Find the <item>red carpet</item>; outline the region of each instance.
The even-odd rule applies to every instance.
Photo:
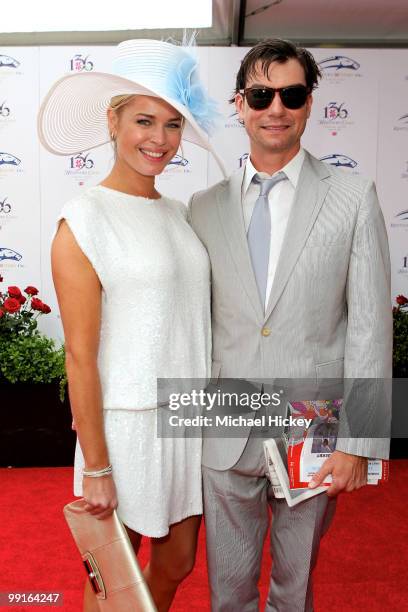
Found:
[[[345,494],[340,497],[333,525],[323,541],[315,576],[315,611],[408,612],[408,524],[405,516],[408,499],[408,460],[394,460],[391,464],[390,482],[380,487],[367,487],[352,494]],[[61,507],[73,499],[71,492],[71,468],[53,468],[21,469],[0,469],[1,496],[0,513],[1,536],[0,541],[0,592],[29,590],[62,591],[64,595],[64,608],[44,608],[74,612],[81,612],[81,594],[84,572],[62,516]],[[176,612],[209,611],[208,590],[205,563],[204,532],[202,528],[197,565],[193,573],[180,588],[172,610]],[[262,602],[265,600],[270,566],[269,555],[265,554],[261,583]],[[0,609],[18,611],[39,609],[27,606]],[[149,546],[146,541],[141,554],[142,564],[146,559]]]

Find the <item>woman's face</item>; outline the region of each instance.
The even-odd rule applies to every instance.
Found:
[[[137,173],[146,176],[155,176],[160,174],[177,152],[180,143],[182,131],[182,115],[162,99],[148,96],[137,95],[117,111],[110,109],[108,111],[109,130],[114,136],[116,143],[116,164],[123,166],[127,170],[131,169]]]

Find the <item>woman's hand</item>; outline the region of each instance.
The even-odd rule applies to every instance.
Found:
[[[112,475],[105,476],[96,478],[83,476],[83,496],[86,503],[85,510],[97,518],[101,520],[108,518],[113,512],[113,510],[117,508],[118,504],[115,484]]]

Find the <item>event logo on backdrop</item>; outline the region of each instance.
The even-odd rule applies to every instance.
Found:
[[[358,166],[358,162],[354,160],[350,157],[346,155],[337,153],[333,153],[322,157],[321,156],[320,160],[331,165],[341,168],[346,168],[353,169]]]
[[[18,218],[13,212],[14,207],[11,203],[7,196],[0,196],[0,231],[4,225]]]
[[[394,131],[408,131],[408,113],[406,113],[399,117],[395,125],[394,126]]]
[[[0,179],[15,174],[20,174],[24,171],[21,165],[21,159],[9,152],[0,152]]]
[[[5,99],[1,105],[0,103],[0,117],[5,118],[9,116],[10,114],[10,110],[9,106],[6,106],[6,101]]]
[[[11,105],[6,101],[8,100],[4,100],[0,104],[0,129],[7,127],[11,124],[15,124],[16,120],[13,116]]]
[[[164,170],[163,174],[171,176],[172,175],[187,174],[191,173],[190,165],[190,161],[182,155],[176,154],[170,161]]]
[[[21,75],[22,73],[20,69],[20,62],[17,58],[4,54],[0,54],[0,78],[12,75]]]
[[[405,255],[401,257],[400,264],[397,270],[397,274],[400,275],[404,275],[404,276],[408,275],[408,254],[405,254]]]
[[[246,152],[238,158],[238,167],[241,168],[244,166],[249,155],[250,154]]]
[[[75,72],[81,72],[85,71],[87,72],[92,71],[94,67],[94,63],[89,59],[90,55],[85,56],[81,54],[75,54],[70,61],[70,71]]]
[[[363,76],[359,70],[361,65],[353,58],[342,55],[334,55],[326,58],[317,63],[324,77],[325,81],[333,83],[339,83],[351,78],[360,78]]]
[[[72,179],[78,182],[78,185],[83,186],[87,180],[96,175],[100,174],[100,171],[95,168],[95,163],[90,154],[79,153],[79,154],[68,157],[68,167],[65,171],[65,175],[72,177]]]
[[[21,261],[23,257],[20,253],[13,249],[4,246],[0,246],[0,269],[9,269],[20,268],[24,267]]]
[[[331,132],[331,135],[335,136],[338,132],[343,130],[348,127],[353,126],[355,122],[350,118],[350,111],[345,102],[330,101],[324,106],[322,112],[322,117],[319,121],[319,125]]]
[[[395,221],[390,224],[392,228],[400,228],[405,230],[408,231],[408,209],[407,209],[400,211],[396,214],[394,216]]]
[[[224,124],[224,127],[228,129],[233,128],[244,129],[244,126],[242,122],[241,124],[237,110],[229,115],[228,116],[227,120]]]

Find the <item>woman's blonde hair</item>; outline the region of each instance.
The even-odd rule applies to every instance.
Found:
[[[116,111],[126,105],[136,94],[122,94],[124,95],[119,95],[112,97],[110,101],[109,108]]]

